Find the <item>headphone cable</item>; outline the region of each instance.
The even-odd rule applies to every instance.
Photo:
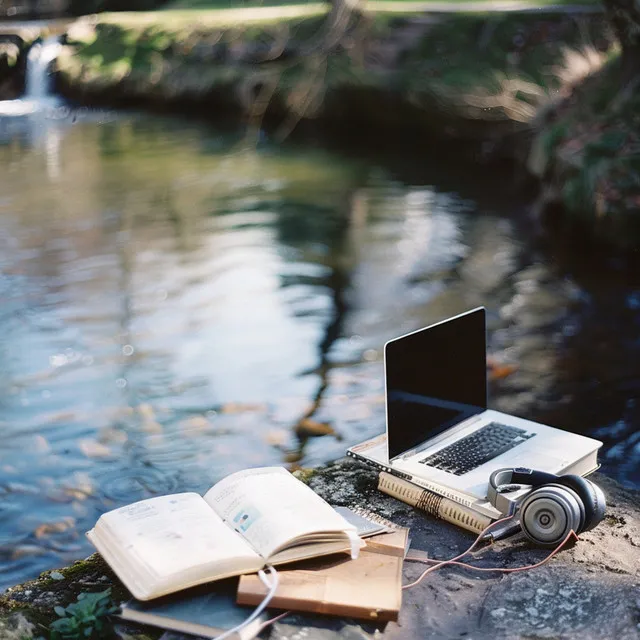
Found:
[[[269,576],[261,569],[258,573],[260,579],[267,588],[268,592],[261,602],[251,614],[240,624],[215,637],[213,640],[223,640],[231,636],[239,631],[255,620],[266,608],[273,597],[277,589],[279,581],[278,573],[272,565],[265,566],[269,572]],[[261,629],[263,628],[261,624]]]
[[[473,543],[467,550],[451,559],[440,561],[434,559],[410,558],[406,560],[430,564],[434,562],[433,566],[429,567],[415,580],[407,585],[403,585],[402,589],[405,590],[417,585],[423,580],[426,575],[438,569],[447,565],[452,565],[461,566],[472,570],[484,572],[495,571],[504,573],[522,571],[539,567],[547,562],[561,550],[571,537],[579,539],[573,528],[569,532],[559,545],[543,560],[535,564],[522,567],[510,568],[488,568],[476,567],[467,563],[457,562],[463,557],[473,551],[478,544],[492,527],[500,523],[508,521],[514,518],[514,516],[509,516],[498,520],[490,524],[481,532]]]
[[[489,572],[512,573],[537,568],[545,564],[561,550],[572,537],[577,541],[580,539],[573,529],[572,529],[552,552],[545,559],[533,564],[520,567],[510,568],[488,567],[477,567],[463,562],[459,562],[454,560],[450,561],[444,561],[444,563],[454,566],[457,566],[480,572]],[[434,563],[443,564],[443,562],[434,559],[424,558],[415,558],[407,557],[406,560],[421,563],[430,564]]]
[[[473,543],[467,550],[460,554],[449,560],[440,561],[435,565],[426,569],[416,580],[402,587],[403,590],[413,587],[420,583],[426,575],[446,565],[451,564],[468,554],[473,550],[492,527],[498,524],[512,520],[514,516],[507,516],[509,517],[502,518],[491,523],[482,531],[480,533]]]

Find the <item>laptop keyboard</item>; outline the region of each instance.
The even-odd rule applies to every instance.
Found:
[[[462,475],[474,469],[536,435],[523,429],[494,422],[490,422],[480,429],[459,440],[431,455],[419,461],[420,463],[443,470],[456,475]]]

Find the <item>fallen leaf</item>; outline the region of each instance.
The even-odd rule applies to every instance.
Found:
[[[139,415],[145,420],[155,420],[155,412],[153,408],[150,404],[146,403],[141,403],[137,408]]]
[[[76,522],[74,518],[70,517],[64,517],[61,521],[50,523],[45,523],[38,526],[34,532],[36,538],[41,538],[56,533],[60,533],[72,528],[75,527]]]
[[[40,453],[48,453],[50,450],[50,446],[48,442],[44,436],[40,435],[36,435],[34,438],[33,451]]]
[[[77,413],[72,411],[62,411],[50,414],[41,419],[44,424],[54,424],[64,422],[72,422],[77,421],[79,417]]]
[[[187,436],[191,432],[200,432],[208,429],[211,425],[210,421],[206,417],[202,416],[193,416],[180,422],[179,425],[182,430],[186,432]]]
[[[47,553],[47,549],[34,545],[22,545],[13,549],[11,556],[11,560],[17,560],[21,558],[30,556],[41,555]]]
[[[222,413],[227,414],[231,414],[247,412],[266,412],[268,408],[266,404],[253,404],[231,403],[227,403],[221,408]]]
[[[283,429],[271,429],[266,433],[265,438],[266,443],[272,446],[282,446],[287,440],[289,436],[288,432]]]
[[[107,457],[111,455],[111,451],[109,447],[97,441],[88,439],[82,439],[79,443],[80,450],[89,458],[96,458]]]
[[[518,366],[514,364],[505,364],[501,365],[497,364],[489,369],[489,380],[492,381],[502,379],[507,377],[518,370]]]
[[[162,432],[162,425],[157,421],[154,409],[149,403],[141,403],[137,408],[139,414],[142,420],[142,430],[147,433],[158,433]]]
[[[296,425],[295,430],[296,434],[301,437],[316,437],[328,435],[334,435],[335,433],[334,429],[328,424],[315,421],[308,418],[304,418]]]
[[[126,432],[122,430],[109,427],[101,429],[98,435],[98,441],[103,444],[123,444],[127,441],[128,437]]]
[[[164,445],[165,439],[164,434],[160,433],[154,433],[149,435],[146,439],[146,445],[150,447],[155,447]]]
[[[163,429],[161,424],[154,420],[145,420],[142,424],[142,430],[146,433],[155,434],[161,434]]]
[[[18,494],[28,494],[35,495],[39,493],[40,489],[34,486],[29,485],[24,483],[16,482],[10,482],[5,486],[10,492]]]
[[[80,471],[76,471],[72,476],[73,484],[69,486],[74,489],[75,489],[87,495],[92,495],[94,492],[94,482],[89,474],[85,472]]]

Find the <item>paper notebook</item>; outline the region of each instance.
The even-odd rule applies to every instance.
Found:
[[[269,563],[274,565],[345,551],[355,556],[365,543],[357,535],[355,526],[350,524],[319,496],[282,467],[266,467],[237,472],[221,480],[202,497],[195,493],[181,493],[144,500],[102,515],[95,526],[87,535],[96,548],[137,600],[147,600],[210,581],[257,571]]]
[[[292,567],[279,570],[279,583],[278,588],[269,606],[274,608],[360,618],[372,621],[392,621],[397,619],[402,599],[402,567],[408,544],[408,529],[403,529],[371,537],[356,560],[337,558],[310,561],[299,563]],[[256,574],[242,576],[239,581],[237,603],[256,605],[265,597],[266,589]]]

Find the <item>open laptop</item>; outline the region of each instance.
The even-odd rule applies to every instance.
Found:
[[[489,475],[496,469],[506,467],[527,467],[558,474],[571,472],[583,475],[597,469],[597,451],[602,442],[487,408],[486,329],[485,308],[478,308],[392,340],[385,345],[384,358],[386,390],[386,433],[350,448],[348,454],[455,499],[461,494],[480,500],[486,499]]]

